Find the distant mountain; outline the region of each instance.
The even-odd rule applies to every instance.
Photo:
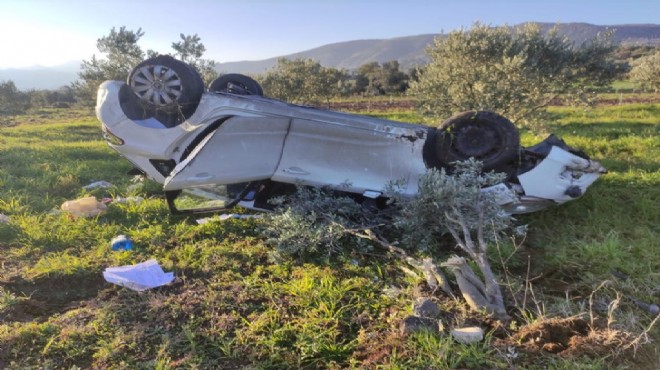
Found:
[[[248,61],[221,63],[216,66],[217,70],[222,73],[232,72],[236,73],[253,74],[262,73],[275,66],[279,58],[293,59],[298,58],[309,58],[317,61],[324,66],[337,68],[354,69],[366,63],[373,62],[381,63],[392,60],[397,60],[404,70],[428,62],[425,49],[437,37],[442,34],[426,34],[423,35],[384,39],[350,41],[331,44],[297,53],[258,61]],[[625,44],[634,44],[660,46],[660,24],[640,24],[601,26],[584,23],[566,23],[558,25],[559,33],[565,35],[577,44],[581,43],[609,30],[615,30],[613,38],[615,42]],[[538,23],[544,33],[556,25],[552,23]]]
[[[584,23],[567,23],[565,24],[559,24],[559,33],[564,35],[576,43],[579,44],[594,37],[598,34],[601,34],[610,30],[614,30],[613,40],[617,43],[626,44],[635,44],[653,46],[660,46],[660,25],[656,24],[629,24],[619,25],[601,26]],[[545,23],[535,22],[540,25],[542,31],[546,32],[556,25],[552,23]]]
[[[66,85],[70,85],[74,81],[78,79],[77,73],[79,72],[81,63],[80,61],[73,61],[60,65],[51,67],[37,66],[22,68],[0,69],[0,81],[7,80],[12,80],[19,90],[40,89],[56,89]]]
[[[284,56],[276,57],[258,61],[247,61],[220,63],[215,68],[220,72],[232,72],[248,74],[256,74],[261,73],[275,66],[279,58],[295,59],[300,58],[312,59],[320,62],[323,66],[337,68],[354,69],[366,63],[375,61],[380,63],[397,59],[404,68],[426,63],[427,59],[424,50],[438,35],[432,34],[385,39],[357,40],[330,44],[309,50]]]

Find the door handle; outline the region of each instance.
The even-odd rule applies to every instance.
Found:
[[[208,173],[200,173],[187,179],[190,181],[201,181],[208,180],[214,178],[214,176]]]
[[[308,175],[311,173],[309,172],[304,170],[299,167],[290,167],[285,169],[284,168],[283,172],[295,175]]]

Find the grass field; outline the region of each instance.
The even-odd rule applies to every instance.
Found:
[[[482,314],[469,312],[465,304],[424,288],[424,284],[400,271],[399,262],[386,254],[362,255],[348,252],[328,261],[273,258],[272,249],[257,231],[257,219],[231,220],[198,225],[193,218],[171,216],[157,184],[148,182],[136,187],[125,173],[132,167],[101,140],[99,124],[90,112],[70,110],[44,110],[0,120],[0,213],[9,217],[9,223],[0,223],[0,368],[133,368],[155,369],[192,368],[436,368],[550,368],[555,369],[656,368],[660,362],[660,330],[651,324],[656,317],[633,302],[660,302],[660,103],[603,106],[596,109],[553,107],[548,127],[568,142],[585,150],[610,170],[580,200],[518,219],[529,226],[528,236],[517,250],[508,241],[499,246],[507,264],[503,265],[497,252],[492,259],[501,277],[509,306],[518,313],[509,327],[496,328]],[[445,326],[479,325],[489,331],[483,343],[460,345],[445,334],[421,333],[403,337],[399,331],[400,320],[411,313],[411,301],[418,296],[431,296],[446,310]],[[106,283],[101,274],[106,267],[140,262],[155,257],[166,271],[173,271],[176,277],[174,284],[140,293]],[[56,211],[63,202],[87,195],[98,197],[139,196],[146,200],[136,203],[111,203],[104,214],[90,218],[74,218]],[[550,347],[536,348],[532,332],[552,333],[575,329],[559,318],[580,316],[594,330],[586,330],[558,356]],[[110,249],[110,240],[120,233],[132,237],[135,250],[115,252]],[[404,110],[369,113],[396,120],[419,121],[415,113]],[[95,180],[111,181],[113,188],[87,191],[81,188]],[[531,144],[543,138],[526,132],[522,136],[523,144]]]

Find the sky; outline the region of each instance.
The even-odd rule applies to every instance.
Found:
[[[221,62],[264,59],[294,53],[337,42],[362,39],[379,39],[446,32],[471,25],[476,21],[492,25],[512,25],[528,21],[560,23],[581,22],[603,25],[642,23],[660,23],[660,0],[399,0],[183,0],[0,0],[0,69],[40,65],[53,66],[72,61],[78,61],[100,55],[96,47],[96,40],[108,34],[111,28],[125,26],[131,30],[143,29],[144,35],[138,43],[143,48],[170,54],[172,42],[178,41],[181,33],[188,35],[198,34],[207,50],[204,57]]]

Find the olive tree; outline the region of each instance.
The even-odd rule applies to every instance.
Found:
[[[505,27],[490,27],[476,22],[469,30],[462,29],[450,33],[445,37],[438,37],[426,51],[432,61],[422,70],[417,81],[412,82],[409,92],[417,98],[421,113],[430,118],[446,118],[457,112],[472,110],[489,110],[498,112],[519,125],[528,125],[538,123],[545,107],[556,99],[561,98],[574,103],[588,103],[594,89],[610,84],[620,71],[611,55],[615,49],[610,34],[601,35],[580,45],[576,45],[558,33],[556,28],[544,35],[535,23],[515,28]]]
[[[84,104],[90,105],[94,104],[98,87],[104,80],[125,80],[132,68],[143,60],[145,55],[138,43],[139,39],[145,34],[140,28],[136,31],[126,29],[123,25],[118,31],[113,27],[108,35],[97,40],[97,48],[103,57],[92,56],[90,60],[83,60],[79,74],[80,80],[74,82],[73,87],[79,100]]]
[[[372,62],[361,65],[357,70],[355,77],[356,81],[356,85],[355,89],[357,93],[368,95],[377,95],[401,93],[408,87],[408,76],[400,70],[400,66],[397,60],[393,60],[381,64],[377,62]]]
[[[301,104],[317,104],[325,100],[326,101],[340,93],[341,82],[345,79],[345,73],[333,68],[328,68],[324,67],[319,63],[311,59],[304,59],[300,58],[292,60],[281,58],[277,61],[277,65],[260,78],[260,82],[267,94],[278,99]]]
[[[173,42],[172,47],[179,59],[193,66],[200,74],[205,83],[208,84],[216,78],[218,77],[218,73],[215,69],[216,61],[202,58],[206,49],[200,38],[197,34],[191,35],[185,35],[181,32],[180,36],[181,40],[178,42]]]
[[[487,187],[500,183],[504,180],[505,174],[483,173],[481,162],[471,159],[463,162],[457,162],[454,175],[447,174],[445,170],[432,169],[420,178],[418,196],[413,198],[396,197],[402,208],[395,218],[395,225],[402,230],[403,240],[407,245],[416,245],[422,249],[428,249],[444,234],[451,235],[459,248],[476,264],[484,279],[477,277],[464,258],[456,257],[450,259],[442,265],[450,268],[456,277],[460,290],[470,306],[476,309],[482,309],[502,319],[507,316],[499,283],[489,264],[487,253],[489,245],[495,241],[496,237],[512,227],[512,217],[497,204],[497,194],[483,191]]]
[[[6,81],[0,80],[0,114],[16,114],[25,112],[30,106],[30,101],[29,94],[23,92],[18,89],[13,81],[10,80]]]
[[[144,33],[140,27],[137,31],[130,30],[123,26],[116,30],[114,26],[108,35],[104,36],[97,40],[97,46],[100,56],[92,55],[91,60],[83,60],[79,74],[79,80],[72,85],[78,99],[83,104],[90,105],[94,104],[99,85],[106,80],[125,80],[135,66],[144,60],[146,56],[150,58],[159,55],[157,51],[149,50],[145,53],[138,43]],[[181,41],[172,43],[172,47],[178,57],[183,61],[188,63],[199,72],[205,82],[209,82],[218,76],[214,68],[216,62],[202,58],[205,48],[198,35],[188,35],[180,34]]]
[[[660,49],[657,49],[654,54],[642,57],[634,61],[629,76],[630,80],[642,89],[649,90],[656,92],[660,92]]]

